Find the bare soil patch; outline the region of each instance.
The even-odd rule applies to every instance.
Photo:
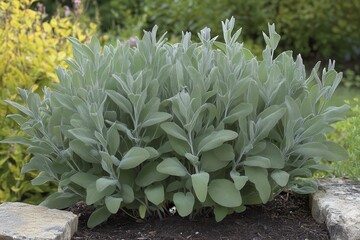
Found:
[[[149,240],[155,239],[166,240],[193,240],[208,239],[231,240],[235,239],[248,240],[274,239],[279,240],[285,239],[298,240],[328,240],[329,236],[325,224],[319,224],[312,218],[310,209],[308,204],[309,200],[307,195],[302,195],[282,193],[276,197],[273,201],[265,205],[249,206],[245,212],[228,216],[221,222],[217,223],[213,216],[198,216],[191,220],[176,215],[167,217],[162,220],[155,218],[139,223],[128,217],[123,214],[118,214],[110,217],[108,221],[95,228],[91,229],[86,227],[86,222],[91,212],[89,208],[87,208],[80,204],[70,209],[73,213],[80,215],[78,232],[74,235],[73,240],[95,239],[118,240],[124,239]]]

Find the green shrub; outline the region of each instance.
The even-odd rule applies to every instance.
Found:
[[[135,49],[127,43],[118,42],[116,46],[106,46],[101,50],[99,42],[94,38],[89,45],[84,45],[72,38],[74,59],[67,60],[70,69],[58,68],[57,73],[60,81],[55,90],[44,89],[44,100],[31,91],[19,90],[27,108],[8,100],[24,114],[10,115],[30,138],[15,137],[1,142],[7,143],[18,142],[29,146],[27,150],[34,155],[21,172],[36,170],[42,171],[31,183],[38,185],[51,181],[59,184],[59,191],[49,196],[43,203],[50,207],[65,208],[81,200],[96,207],[88,222],[88,227],[93,227],[120,210],[142,218],[157,212],[161,217],[170,201],[174,203],[180,216],[184,217],[208,207],[213,209],[217,221],[234,212],[245,211],[245,205],[267,202],[284,189],[301,193],[310,193],[316,191],[316,183],[306,179],[317,169],[321,169],[320,158],[337,161],[347,157],[346,151],[337,144],[327,141],[324,134],[332,130],[330,124],[343,119],[347,106],[337,107],[324,107],[343,76],[334,70],[334,63],[330,61],[328,69],[323,70],[321,79],[317,72],[320,64],[316,65],[308,78],[300,55],[294,60],[290,52],[284,52],[274,58],[274,51],[280,39],[273,25],[269,25],[269,36],[264,34],[266,45],[261,62],[237,41],[241,30],[232,35],[234,18],[223,23],[224,43],[210,37],[210,29],[206,28],[199,33],[201,43],[192,42],[190,33],[183,34],[181,42],[176,44],[167,44],[164,38],[156,39],[157,26],[150,32],[146,32]]]
[[[352,106],[351,111],[351,115],[345,121],[339,122],[334,125],[336,131],[328,135],[328,139],[332,141],[336,142],[341,145],[347,150],[349,154],[349,158],[344,161],[330,164],[334,168],[334,172],[331,173],[333,176],[340,177],[350,178],[356,180],[360,180],[360,113],[359,100],[354,98],[355,105]]]
[[[349,68],[344,71],[344,78],[342,82],[345,87],[350,88],[360,88],[360,66],[357,65],[352,68]]]
[[[360,46],[360,38],[358,32],[360,20],[360,16],[358,13],[360,10],[360,2],[356,0],[344,1],[322,0],[313,1],[301,0],[291,0],[287,1],[278,1],[273,4],[276,9],[266,21],[276,22],[280,32],[285,38],[281,49],[293,49],[304,54],[310,58],[335,58],[342,61],[346,58],[356,58],[359,56],[357,52]]]
[[[275,22],[279,32],[283,37],[278,50],[283,51],[291,49],[296,53],[301,53],[307,60],[312,60],[332,58],[341,61],[358,58],[360,46],[360,36],[358,32],[360,21],[360,1],[356,0],[339,1],[329,0],[319,0],[315,1],[301,0],[274,1],[260,0],[253,1],[243,0],[205,0],[201,1],[185,0],[180,1],[164,0],[149,0],[139,1],[119,0],[101,1],[97,0],[102,29],[108,31],[119,29],[120,36],[128,35],[133,28],[135,34],[141,28],[149,28],[154,25],[167,26],[163,30],[168,32],[170,38],[179,36],[182,30],[191,31],[194,35],[205,26],[211,28],[213,36],[222,35],[222,30],[218,23],[220,19],[224,19],[233,15],[238,21],[238,26],[246,27],[243,34],[245,45],[248,40],[262,46],[262,36],[261,32],[266,30],[267,22]]]
[[[39,92],[43,87],[57,80],[56,74],[54,72],[55,67],[62,63],[62,59],[71,54],[71,46],[65,39],[70,35],[75,36],[82,41],[86,40],[88,35],[93,35],[97,26],[90,23],[90,28],[71,21],[71,18],[60,18],[55,16],[48,22],[43,21],[44,14],[29,8],[36,1],[30,0],[5,0],[0,2],[0,140],[19,133],[13,129],[17,127],[13,121],[5,118],[6,114],[17,113],[16,109],[10,107],[2,100],[9,99],[16,101],[20,100],[17,94],[16,87],[27,88],[32,87],[33,90]],[[25,201],[35,203],[41,201],[41,192],[51,192],[54,188],[47,185],[34,188],[28,181],[37,175],[32,173],[24,175],[20,173],[20,169],[28,160],[30,156],[25,153],[25,149],[18,146],[14,146],[0,145],[0,203],[6,201]]]

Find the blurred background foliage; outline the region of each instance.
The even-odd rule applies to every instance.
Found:
[[[267,29],[267,22],[275,23],[277,30],[282,37],[279,51],[292,49],[295,54],[301,53],[305,58],[313,60],[335,59],[342,63],[359,58],[360,54],[360,1],[356,0],[339,1],[335,0],[255,0],[251,1],[243,0],[205,0],[199,1],[189,0],[81,0],[85,15],[91,19],[94,19],[99,26],[101,32],[125,39],[134,36],[140,36],[143,28],[149,30],[156,24],[160,27],[160,31],[168,33],[167,37],[171,39],[181,35],[181,31],[189,31],[196,35],[205,25],[213,30],[212,36],[221,35],[221,21],[232,16],[236,18],[238,27],[245,28],[242,34],[243,40],[264,46],[261,33]],[[50,14],[55,14],[66,6],[72,6],[73,0],[43,0]]]
[[[64,65],[63,59],[71,55],[71,44],[65,39],[69,36],[74,36],[84,42],[90,38],[90,36],[96,33],[96,24],[92,23],[86,24],[70,16],[66,17],[55,14],[50,17],[48,21],[43,20],[49,16],[46,14],[45,5],[29,0],[5,0],[0,2],[0,139],[18,135],[16,123],[4,117],[8,114],[16,113],[15,109],[9,107],[3,100],[9,99],[16,101],[18,100],[17,87],[29,89],[30,87],[39,94],[44,86],[51,86],[51,82],[56,82],[57,80],[54,70],[59,64]],[[20,200],[34,203],[39,202],[42,198],[42,194],[46,194],[54,190],[54,186],[47,185],[39,187],[33,187],[29,181],[36,175],[30,174],[21,175],[20,168],[30,159],[23,146],[13,145],[9,146],[1,143],[0,148],[0,202],[7,201],[16,201]]]
[[[16,111],[4,103],[5,99],[17,100],[16,87],[31,88],[38,92],[45,86],[57,81],[54,71],[54,67],[64,63],[62,59],[71,56],[71,46],[66,40],[67,36],[73,36],[84,42],[96,34],[100,37],[101,41],[113,43],[118,39],[125,41],[132,37],[141,37],[143,29],[150,30],[156,23],[159,27],[160,33],[166,32],[170,41],[177,41],[182,31],[190,31],[194,36],[205,26],[212,28],[212,36],[221,35],[221,21],[234,15],[238,27],[243,27],[242,38],[246,47],[259,56],[264,45],[261,32],[266,31],[268,22],[275,23],[277,32],[282,36],[278,51],[291,50],[296,54],[300,53],[309,66],[320,60],[326,65],[329,58],[336,60],[337,70],[344,71],[343,88],[339,90],[333,104],[340,105],[346,99],[357,97],[360,85],[360,0],[339,1],[335,0],[251,0],[132,0],[1,0],[0,6],[0,139],[18,134],[14,123],[7,120],[5,116]],[[1,143],[0,148],[0,201],[19,201],[38,202],[44,194],[54,190],[54,186],[32,187],[29,181],[33,176],[20,174],[20,168],[29,158],[24,148],[16,145],[9,146]],[[329,137],[338,141],[345,141],[344,134],[350,139],[355,138],[360,117],[356,107],[347,123],[335,125],[337,131]],[[358,148],[353,147],[351,155],[358,167],[359,155]],[[346,171],[339,170],[337,175],[346,176]]]

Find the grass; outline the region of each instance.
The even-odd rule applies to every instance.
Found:
[[[328,135],[329,140],[336,142],[340,144],[347,150],[349,154],[349,158],[341,162],[333,163],[330,164],[334,169],[333,173],[329,174],[328,176],[347,178],[360,181],[360,109],[359,105],[360,89],[350,89],[342,87],[339,87],[336,91],[333,98],[329,104],[337,106],[343,105],[347,99],[349,104],[350,102],[351,110],[348,114],[348,117],[345,121],[339,122],[334,125],[336,131]]]

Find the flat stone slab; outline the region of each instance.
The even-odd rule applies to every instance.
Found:
[[[43,206],[39,206],[16,202],[8,202],[0,205],[0,240],[70,240],[74,233],[76,232],[78,223],[78,217],[74,214],[70,212],[54,209],[50,209]]]
[[[318,181],[319,185],[319,191],[312,195],[310,199],[312,214],[315,220],[320,223],[326,223],[330,236],[331,240],[360,240],[360,183],[348,180],[338,179],[327,179]]]

